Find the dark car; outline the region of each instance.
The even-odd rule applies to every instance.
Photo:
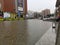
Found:
[[[3,17],[3,11],[0,11],[0,17]]]

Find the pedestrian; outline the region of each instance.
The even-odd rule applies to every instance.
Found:
[[[22,12],[18,11],[18,17],[20,17],[21,13]]]

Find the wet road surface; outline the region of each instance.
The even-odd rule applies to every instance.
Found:
[[[51,26],[52,25],[51,22],[48,22],[35,19],[30,19],[32,20],[28,20],[14,21],[9,21],[1,22],[0,25],[0,45],[35,45],[35,44],[43,35]]]

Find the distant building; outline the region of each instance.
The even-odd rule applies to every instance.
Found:
[[[0,0],[0,10],[4,11],[5,12],[10,12],[17,13],[19,9],[23,14],[25,14],[27,13],[27,0]]]
[[[46,9],[44,10],[39,14],[43,15],[46,15],[50,14],[50,9]]]

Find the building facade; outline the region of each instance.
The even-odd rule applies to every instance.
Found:
[[[27,0],[0,0],[0,9],[5,12],[9,12],[16,13],[19,11],[23,12],[25,15],[27,12]]]
[[[45,15],[45,16],[49,14],[50,14],[50,9],[44,9],[46,10],[41,10],[43,11],[39,14],[44,15]]]
[[[56,41],[55,45],[60,45],[60,20],[59,18],[58,25],[56,28],[57,28],[57,35],[56,33],[57,37],[56,35]],[[56,16],[60,16],[60,0],[57,0],[56,3],[55,8],[56,6]]]
[[[55,8],[56,6],[56,16],[60,15],[60,0],[57,0],[56,3]]]

